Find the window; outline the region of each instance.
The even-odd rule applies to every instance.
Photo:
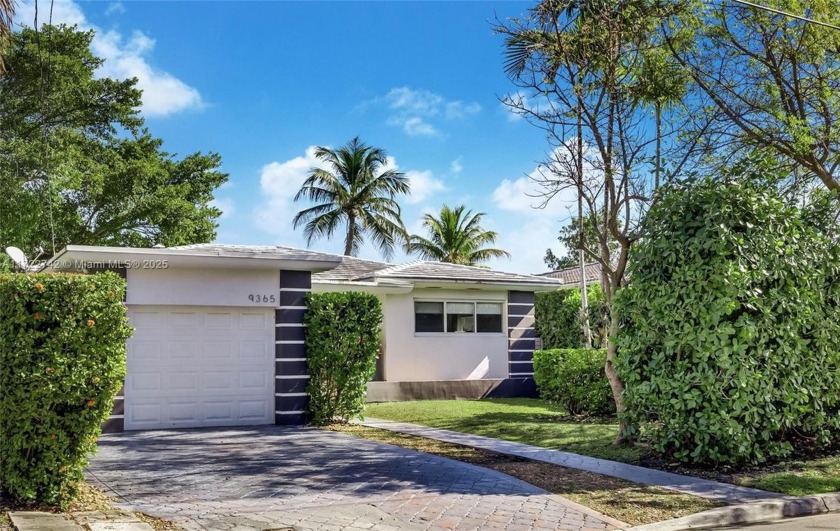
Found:
[[[440,302],[436,301],[414,301],[415,319],[415,333],[503,333],[503,302],[477,302],[455,301]]]
[[[482,303],[476,304],[476,331],[487,333],[502,333],[502,303]]]
[[[474,314],[475,308],[475,303],[451,302],[446,303],[447,327],[447,332],[474,332],[475,328],[474,324],[475,318]]]
[[[444,302],[415,302],[415,332],[444,332]]]

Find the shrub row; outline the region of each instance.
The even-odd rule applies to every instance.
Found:
[[[305,340],[307,351],[310,379],[308,391],[310,397],[308,412],[312,423],[345,422],[360,414],[364,407],[367,385],[374,374],[381,341],[381,327],[383,316],[380,302],[375,295],[353,292],[313,293],[307,298],[307,309],[304,320],[306,327]]]
[[[538,336],[543,340],[543,347],[547,349],[564,348],[581,348],[585,344],[580,315],[582,300],[579,289],[562,289],[549,292],[537,293],[535,297],[535,326]],[[590,328],[592,332],[593,345],[596,349],[605,346],[607,326],[609,321],[609,311],[600,286],[596,284],[588,287],[589,316]]]
[[[534,353],[534,376],[541,398],[561,404],[570,415],[588,414],[593,415],[615,414],[615,405],[607,378],[604,373],[605,355],[604,349],[578,349],[561,349],[539,350]]]
[[[124,383],[126,343],[131,334],[123,301],[125,282],[114,273],[86,275],[0,273],[0,486],[15,499],[64,506],[74,497],[89,456],[94,453],[101,426],[111,412],[114,397]]]

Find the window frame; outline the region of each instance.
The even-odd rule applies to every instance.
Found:
[[[506,309],[506,299],[462,299],[464,298],[449,299],[417,298],[419,299],[413,299],[412,309],[413,313],[414,324],[413,328],[415,337],[470,337],[507,336],[505,327],[507,307]],[[416,313],[414,304],[420,302],[443,303],[443,332],[416,332]],[[451,332],[448,329],[448,307],[449,303],[463,303],[472,304],[473,308],[473,331],[469,332],[459,332],[455,331]],[[480,303],[493,304],[498,304],[501,308],[501,330],[494,332],[478,332],[478,319],[477,308]]]

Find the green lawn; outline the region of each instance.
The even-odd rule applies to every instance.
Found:
[[[421,401],[368,404],[365,413],[367,417],[412,423],[519,442],[601,458],[635,464],[639,463],[640,449],[633,446],[612,446],[617,426],[611,419],[585,420],[567,417],[561,407],[536,399],[486,399],[476,400]],[[765,470],[736,472],[720,476],[720,480],[769,491],[793,495],[804,495],[840,491],[840,455],[815,459],[799,459],[777,464]],[[715,472],[697,470],[698,475],[716,477]]]
[[[413,423],[429,426],[519,442],[601,458],[637,464],[640,454],[639,448],[630,446],[612,446],[618,425],[611,419],[591,420],[570,419],[561,408],[538,399],[486,399],[482,400],[458,400],[402,402],[367,404],[365,417]]]

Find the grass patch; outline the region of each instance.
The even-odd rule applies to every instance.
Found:
[[[332,425],[325,428],[359,437],[383,442],[480,466],[507,474],[591,508],[597,511],[632,525],[650,523],[691,514],[719,506],[714,502],[697,497],[653,487],[644,486],[618,479],[550,464],[420,437],[356,425]]]
[[[835,492],[840,491],[840,455],[810,460],[797,460],[779,464],[768,470],[753,471],[740,473],[733,475],[733,481],[740,485],[797,496]]]
[[[612,444],[618,428],[616,419],[588,419],[568,416],[561,407],[536,399],[511,399],[457,400],[402,402],[367,404],[365,413],[367,417],[411,423],[519,442],[594,457],[634,464],[639,464],[640,450],[633,446],[616,446]]]
[[[78,496],[68,508],[66,513],[101,511],[105,512],[114,510],[113,499],[101,490],[84,482],[80,486]],[[16,505],[0,490],[0,531],[9,531],[13,529],[8,515],[9,511],[28,511],[61,512],[52,506]],[[136,511],[135,516],[152,526],[155,531],[178,531],[180,528],[171,522],[144,514]]]

